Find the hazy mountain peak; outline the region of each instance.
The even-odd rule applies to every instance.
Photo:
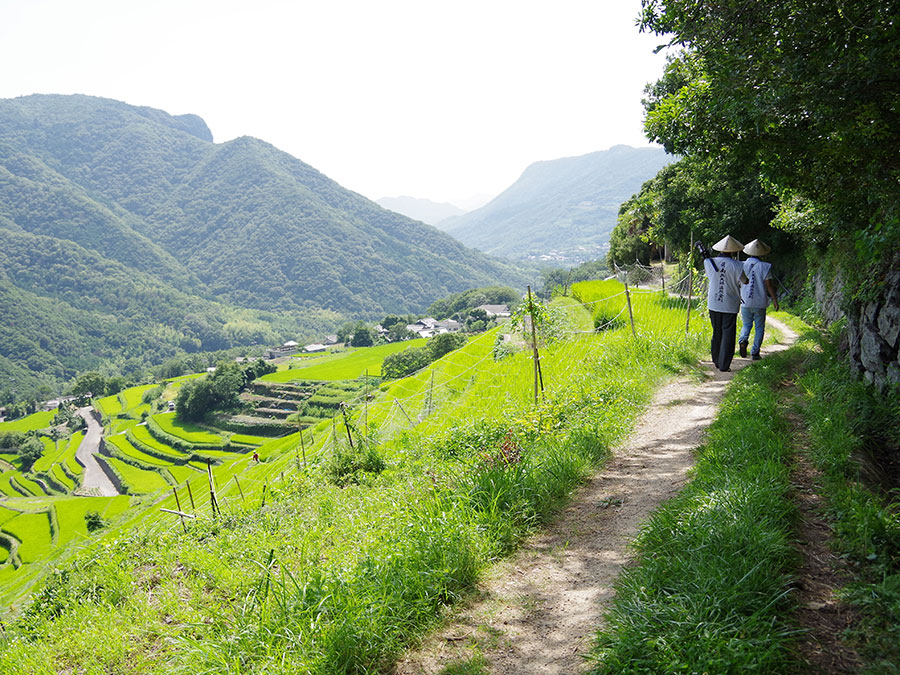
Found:
[[[609,235],[616,222],[619,206],[640,189],[641,185],[674,159],[658,147],[635,148],[625,145],[616,145],[609,149],[579,156],[539,161],[528,166],[515,183],[483,207],[459,216],[440,222],[439,226],[467,245],[489,253],[519,259],[541,259],[575,263],[603,256],[608,246]]]

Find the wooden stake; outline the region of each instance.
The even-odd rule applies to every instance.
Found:
[[[234,478],[236,484],[238,488],[242,503],[246,502],[245,501],[244,495],[238,479],[237,475],[235,475]]]
[[[303,455],[303,463],[304,467],[305,467],[307,463],[306,458],[305,445],[304,443],[303,432],[301,428],[300,435],[300,445]]]
[[[429,417],[432,413],[433,409],[433,400],[434,378],[434,370],[432,370],[431,373],[429,393],[428,400],[428,404],[427,408]]]
[[[333,425],[332,423],[333,439],[333,449],[336,453],[337,449],[337,445],[336,422],[336,414],[332,419]]]
[[[632,307],[628,285],[627,280],[627,273],[626,275],[624,283],[627,303],[631,328],[634,337],[636,338],[636,334],[633,317]]]
[[[686,320],[686,338],[689,334],[690,317],[692,302],[693,269],[693,251],[694,247],[693,242],[693,234],[691,230],[690,241],[690,246],[688,259],[689,261],[689,279],[688,296]]]
[[[189,518],[194,519],[197,517],[194,515],[175,510],[163,508],[159,508],[161,512],[171,513],[180,516],[182,519],[182,523],[184,518]]]
[[[186,485],[188,492],[191,504],[192,510],[192,512],[196,512],[195,504],[194,503],[194,499],[192,495],[192,491],[190,485],[189,480],[190,479],[186,480]]]
[[[368,377],[368,371],[366,368],[364,375],[364,387],[365,385],[364,394],[364,419],[363,423],[364,429],[364,436],[368,439],[368,384],[369,386]]]
[[[175,499],[178,512],[181,513],[182,511],[179,498],[177,494],[177,489],[173,486],[173,492]],[[184,531],[187,532],[186,524],[185,524],[183,515],[181,517],[181,521]]]
[[[394,399],[394,401],[400,409],[402,413],[403,413],[411,427],[415,426],[413,422],[403,407],[399,400],[400,399]]]
[[[218,514],[219,512],[214,486],[214,482],[211,469],[211,460],[207,460],[208,473],[208,477],[210,492],[211,508],[214,515]]]
[[[261,505],[260,508],[264,508],[265,504],[265,500],[266,494],[267,484],[264,484],[262,491]]]
[[[537,346],[536,335],[536,324],[534,312],[534,307],[530,284],[527,288],[528,292],[528,297],[529,309],[531,320],[532,344],[533,348],[534,378],[534,403],[538,403],[539,384],[540,386],[540,391],[543,392],[542,372],[541,372],[539,351]]]
[[[347,414],[347,406],[346,402],[341,402],[340,407],[342,414],[351,450],[354,446],[351,431]]]
[[[661,274],[662,290],[665,291],[665,265],[667,253],[667,242],[664,242],[663,255],[661,263]]]

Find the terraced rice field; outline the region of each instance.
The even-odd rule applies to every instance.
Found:
[[[45,511],[34,513],[20,513],[4,523],[2,527],[3,531],[15,537],[20,543],[18,550],[18,556],[23,563],[33,563],[48,555],[53,543],[53,538],[50,515]]]
[[[301,367],[268,374],[259,379],[270,382],[288,382],[298,380],[354,380],[367,373],[372,376],[380,376],[382,363],[385,357],[412,347],[421,347],[426,343],[427,339],[415,339],[407,341],[394,343],[330,354],[320,357],[310,358],[308,363],[305,359]]]
[[[193,444],[210,445],[224,445],[225,441],[223,437],[206,429],[190,423],[177,420],[174,412],[153,415],[153,421],[159,426],[162,431],[173,436]]]
[[[161,474],[155,471],[138,468],[115,457],[104,458],[121,478],[133,494],[149,494],[169,487],[169,484]]]
[[[50,423],[56,414],[55,410],[40,412],[15,420],[6,422],[0,422],[0,433],[9,432],[18,432],[23,433],[29,431],[46,428]]]

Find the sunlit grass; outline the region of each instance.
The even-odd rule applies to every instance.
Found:
[[[357,399],[348,433],[341,414],[304,432],[305,466],[298,433],[259,445],[257,463],[250,454],[212,467],[212,487],[202,461],[190,482],[197,515],[185,535],[177,516],[158,512],[176,505],[169,487],[152,509],[138,513],[103,541],[102,556],[81,555],[62,584],[54,577],[39,598],[52,597],[59,614],[26,616],[25,625],[41,627],[25,648],[11,641],[0,655],[0,667],[27,662],[54,669],[80,667],[89,652],[69,634],[71,627],[89,615],[91,625],[104,626],[103,667],[111,673],[141,662],[141,672],[330,673],[385,670],[393,657],[432,624],[441,609],[471,590],[481,571],[551,516],[572,489],[602,462],[610,445],[623,436],[650,396],[654,384],[694,358],[705,341],[684,333],[681,312],[647,301],[657,316],[636,341],[628,330],[592,332],[592,314],[570,299],[557,302],[560,333],[539,343],[544,389],[534,402],[534,365],[527,335],[514,338],[512,355],[495,362],[494,346],[499,330],[484,333],[416,375],[368,392],[372,400]],[[380,459],[371,470],[350,467],[338,483],[333,472],[337,456],[350,457],[349,441]],[[77,594],[92,579],[102,579],[97,600],[82,601]],[[221,513],[213,518],[209,490],[215,490]],[[190,501],[186,489],[177,488],[182,508]]]
[[[56,414],[55,410],[43,412],[37,412],[27,416],[11,421],[0,422],[0,433],[11,432],[16,432],[23,433],[29,431],[47,428]]]
[[[287,382],[297,380],[350,380],[358,378],[367,372],[372,376],[379,376],[382,363],[385,357],[411,347],[421,347],[427,342],[424,338],[364,348],[352,348],[348,351],[335,353],[315,359],[315,363],[266,375],[259,379],[271,382]]]

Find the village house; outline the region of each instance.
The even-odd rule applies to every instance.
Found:
[[[285,342],[281,347],[273,347],[267,350],[264,355],[264,358],[269,360],[297,353],[300,349],[298,343],[292,340]]]
[[[489,318],[504,318],[512,316],[508,306],[509,305],[495,305],[485,304],[475,308],[485,311],[485,312]]]
[[[418,337],[427,338],[443,333],[459,331],[462,327],[460,323],[452,319],[448,319],[439,321],[430,317],[426,317],[406,326],[407,330],[415,333]]]

